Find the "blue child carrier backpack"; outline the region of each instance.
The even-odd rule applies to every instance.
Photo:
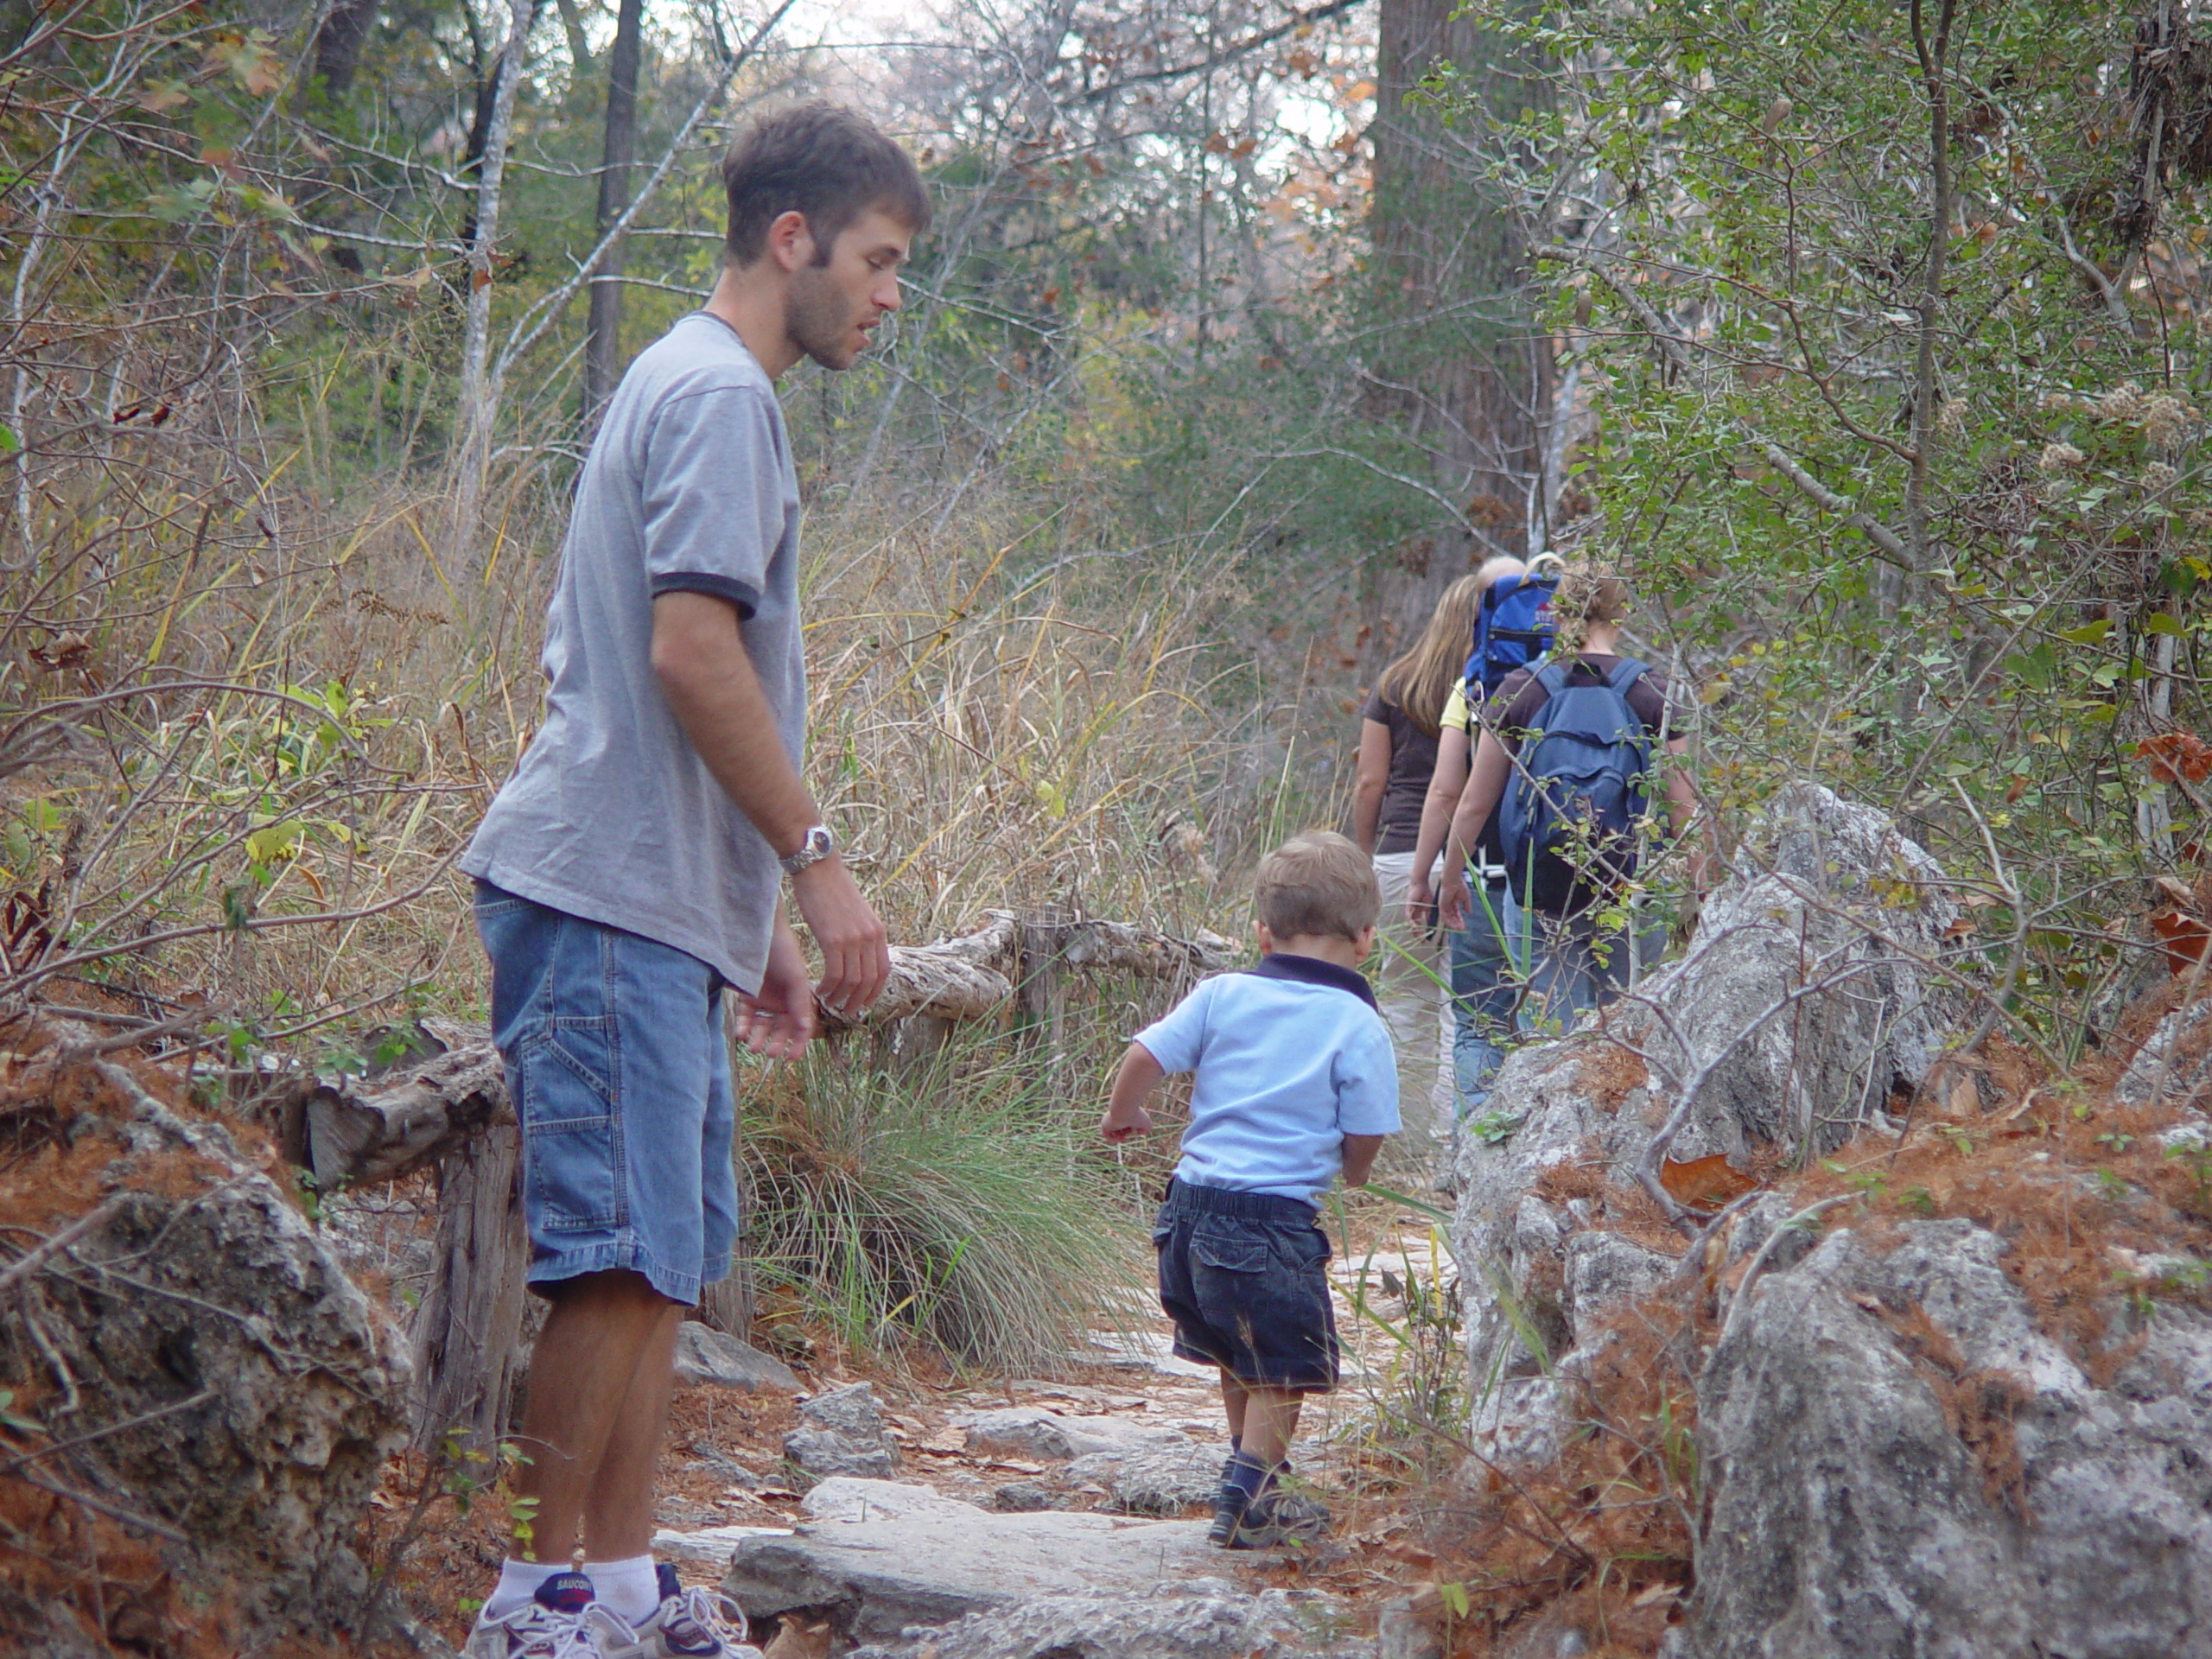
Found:
[[[1499,578],[1483,594],[1473,629],[1471,650],[1464,671],[1465,691],[1471,707],[1478,707],[1494,695],[1510,673],[1531,666],[1550,649],[1555,631],[1552,601],[1559,583],[1559,563],[1547,556],[1542,563],[1549,568]]]
[[[1627,701],[1627,690],[1649,671],[1643,663],[1624,659],[1599,683],[1570,683],[1576,663],[1548,662],[1535,677],[1547,695],[1520,747],[1497,815],[1502,850],[1516,899],[1521,905],[1556,915],[1579,909],[1592,897],[1613,892],[1634,875],[1638,863],[1651,763],[1651,737]]]

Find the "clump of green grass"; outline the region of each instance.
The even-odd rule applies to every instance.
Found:
[[[1086,1332],[1121,1323],[1127,1291],[1144,1282],[1145,1257],[1135,1221],[1081,1137],[1090,1119],[1036,1081],[1029,1067],[975,1040],[957,1040],[928,1065],[901,1072],[821,1056],[748,1090],[741,1142],[752,1191],[746,1247],[765,1294],[829,1329],[845,1347],[888,1352],[918,1340],[954,1363],[1018,1376],[1055,1366],[1083,1346]]]

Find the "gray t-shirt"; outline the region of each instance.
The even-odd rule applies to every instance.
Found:
[[[713,594],[736,605],[745,648],[776,715],[779,736],[797,765],[804,736],[804,679],[797,598],[799,495],[788,438],[771,382],[734,331],[703,311],[683,318],[633,362],[607,406],[578,490],[548,619],[542,665],[548,683],[543,726],[491,806],[460,868],[547,906],[660,941],[703,960],[742,990],[759,988],[782,873],[773,850],[714,779],[679,728],[650,664],[653,598],[673,590]]]

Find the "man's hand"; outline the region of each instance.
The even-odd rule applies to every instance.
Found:
[[[791,879],[793,899],[823,959],[823,976],[814,992],[823,1004],[847,1019],[856,1019],[881,993],[890,968],[886,928],[858,889],[840,859],[833,855],[812,863]]]
[[[751,1052],[774,1059],[796,1059],[817,1032],[814,993],[803,951],[791,928],[779,918],[772,931],[769,952],[759,990],[752,995],[740,995],[741,1014],[736,1027],[739,1038]]]

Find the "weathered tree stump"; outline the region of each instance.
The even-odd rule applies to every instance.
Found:
[[[520,1130],[511,1119],[488,1125],[480,1135],[449,1152],[440,1166],[441,1206],[433,1280],[414,1319],[411,1335],[416,1367],[410,1412],[416,1446],[428,1451],[451,1433],[468,1449],[486,1450],[505,1434],[521,1357],[519,1344],[528,1249],[519,1192]]]

